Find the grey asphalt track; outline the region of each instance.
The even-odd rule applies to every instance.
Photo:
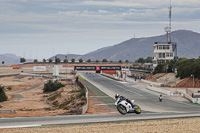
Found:
[[[174,101],[165,98],[163,101],[164,102],[160,102],[159,103],[158,96],[143,90],[135,88],[130,86],[131,83],[124,83],[120,81],[113,80],[98,74],[97,73],[95,77],[91,76],[91,77],[85,74],[85,72],[79,72],[79,74],[85,78],[87,80],[105,93],[112,97],[117,93],[126,97],[130,99],[134,99],[136,103],[137,104],[144,110],[154,112],[172,112],[183,113],[196,112],[200,112],[200,106],[195,106]],[[131,84],[135,84],[137,83],[133,83]]]

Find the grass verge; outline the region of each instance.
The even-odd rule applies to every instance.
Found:
[[[181,103],[183,103],[196,106],[200,106],[200,104],[189,102],[184,101]]]
[[[92,84],[85,80],[80,81],[94,94],[97,96],[100,96],[98,98],[106,104],[111,107],[115,108],[114,104],[115,100],[107,95],[107,94],[103,92],[96,87]],[[110,103],[113,103],[113,105],[110,105]]]

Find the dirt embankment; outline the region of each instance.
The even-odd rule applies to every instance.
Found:
[[[191,77],[189,77],[182,80],[182,81],[177,84],[176,83],[176,87],[185,88],[200,88],[200,79],[196,78],[194,78],[194,82],[193,83],[193,78]]]
[[[157,81],[155,80],[165,75],[165,73],[158,73],[154,75],[153,74],[149,75],[148,74],[145,78],[145,80],[147,80],[155,82]]]
[[[192,77],[191,77],[187,77],[189,78],[182,79],[184,80],[176,79],[176,81],[181,81],[176,83],[178,84],[173,84],[172,87],[185,88],[200,88],[200,79],[196,78],[194,78],[194,82]],[[155,81],[159,82],[159,79],[162,79],[160,78],[166,75],[165,73],[157,73],[159,74],[145,76],[147,77],[145,79],[150,81],[157,82]],[[169,73],[167,77],[167,81],[168,83],[172,82],[175,83],[174,80],[175,82],[175,78],[170,78],[169,75]]]
[[[0,78],[0,83],[4,85],[5,90],[6,94],[8,97],[8,101],[2,102],[0,103],[1,107],[0,109],[11,109],[16,111],[16,113],[14,114],[0,114],[0,117],[6,117],[27,116],[41,116],[54,115],[69,114],[71,109],[76,108],[76,104],[78,108],[85,104],[85,97],[80,96],[80,87],[79,87],[71,82],[69,82],[63,81],[62,83],[66,85],[65,87],[61,88],[55,92],[49,93],[43,93],[44,84],[47,80],[41,77],[19,76],[13,76],[11,77],[6,77]],[[75,95],[74,91],[76,87],[76,91],[77,98],[75,103]],[[6,88],[10,87],[10,89]]]

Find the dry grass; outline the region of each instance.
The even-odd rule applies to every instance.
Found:
[[[132,122],[116,123],[106,123],[92,124],[72,125],[63,126],[49,127],[44,127],[28,128],[8,129],[3,129],[2,128],[1,133],[34,133],[38,132],[39,133],[47,133],[45,132],[52,133],[57,133],[55,132],[64,133],[114,133],[199,133],[200,131],[200,118],[188,118],[186,119],[171,119],[161,120],[141,121]]]

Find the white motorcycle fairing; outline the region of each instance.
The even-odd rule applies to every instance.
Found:
[[[127,112],[131,112],[135,110],[132,108],[131,104],[126,101],[126,100],[123,100],[119,102],[120,98],[117,99],[117,101],[115,102],[115,106],[117,106],[119,104],[123,105],[126,109]],[[131,100],[132,103],[134,103],[134,100]],[[119,102],[119,103],[118,103]]]

